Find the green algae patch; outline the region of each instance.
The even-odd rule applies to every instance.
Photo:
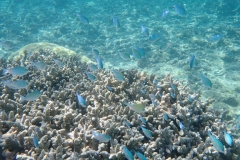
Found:
[[[9,60],[13,60],[14,61],[22,57],[25,57],[25,53],[27,52],[30,53],[34,52],[35,53],[42,53],[39,51],[44,50],[50,50],[54,53],[62,58],[65,57],[76,57],[80,58],[81,62],[86,63],[93,63],[88,57],[80,53],[79,54],[74,51],[73,51],[69,49],[58,45],[53,43],[39,42],[41,43],[32,43],[27,45],[23,47],[17,51],[13,52],[8,58]]]

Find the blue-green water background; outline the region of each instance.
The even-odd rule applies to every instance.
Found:
[[[238,95],[240,91],[240,87],[237,82],[240,80],[239,71],[240,67],[239,54],[239,43],[240,23],[239,19],[240,9],[234,11],[240,3],[235,0],[222,0],[217,1],[213,0],[198,1],[194,0],[182,1],[148,1],[144,0],[130,1],[103,1],[91,1],[83,0],[79,1],[61,0],[38,0],[34,1],[30,0],[2,0],[0,6],[0,39],[2,43],[1,57],[6,57],[13,52],[30,43],[43,42],[48,42],[57,44],[86,55],[94,60],[94,57],[90,54],[92,48],[98,49],[103,60],[105,68],[109,68],[113,67],[127,69],[137,69],[156,74],[160,77],[168,73],[188,84],[192,88],[192,92],[198,92],[200,89],[204,98],[216,98],[215,106],[222,108],[227,106],[238,108]],[[119,55],[120,52],[131,53],[132,46],[136,44],[143,48],[146,53],[146,58],[139,61],[133,60],[123,60]],[[146,26],[149,30],[150,34],[158,34],[162,36],[157,42],[151,43],[141,33],[141,25]],[[210,91],[201,84],[200,73],[206,75],[213,83],[213,87]],[[197,54],[198,67],[191,70],[189,69],[188,58],[189,54]],[[186,15],[182,16],[178,15],[172,6],[177,3],[183,5],[186,10]],[[216,34],[225,34],[224,38],[217,42],[213,43],[209,43],[209,39]],[[75,13],[80,13],[89,19],[89,24],[82,23]],[[113,14],[120,20],[120,26],[117,30],[113,25],[112,18]],[[161,18],[161,13],[167,9],[171,10],[169,14],[165,19]],[[166,49],[169,44],[170,47]]]
[[[75,50],[81,47],[84,51],[88,52],[92,46],[100,47],[106,43],[106,39],[109,38],[116,41],[132,35],[126,42],[132,43],[142,41],[135,33],[140,33],[140,26],[144,25],[149,28],[152,33],[158,32],[164,35],[169,40],[174,40],[174,34],[187,30],[192,32],[191,36],[198,35],[205,37],[210,34],[227,32],[225,25],[232,26],[238,25],[238,17],[239,11],[232,11],[238,4],[236,0],[230,1],[225,0],[221,1],[143,1],[95,1],[91,1],[83,0],[79,1],[61,0],[46,0],[42,1],[38,0],[34,1],[26,0],[1,0],[0,21],[1,29],[0,38],[4,40],[13,40],[15,49],[30,43],[42,41],[46,41],[56,43],[60,45],[67,46],[71,49]],[[184,5],[186,9],[186,17],[180,17],[173,13],[164,20],[160,19],[161,12],[170,8],[170,12],[174,12],[173,5],[177,3]],[[112,16],[117,15],[121,23],[121,29],[116,33],[112,23]],[[90,25],[82,25],[76,14],[77,12],[86,16],[90,20]],[[166,34],[167,31],[163,29],[164,24],[170,26],[172,30],[171,34]],[[119,47],[123,42],[119,44]]]

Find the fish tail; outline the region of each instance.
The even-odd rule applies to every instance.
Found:
[[[7,70],[8,69],[2,69],[2,75],[4,75],[8,73]]]
[[[21,94],[20,96],[19,103],[23,103],[21,102],[25,101],[25,96],[24,98]]]
[[[212,134],[209,130],[208,132],[208,136],[211,137],[212,135]]]

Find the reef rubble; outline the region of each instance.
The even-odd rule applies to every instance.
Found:
[[[105,159],[120,160],[125,158],[122,148],[123,144],[132,152],[137,151],[143,154],[148,159],[223,159],[239,159],[240,149],[240,142],[239,135],[235,134],[234,128],[227,128],[229,122],[225,118],[225,112],[208,107],[215,100],[199,101],[200,93],[193,93],[184,82],[174,80],[170,74],[163,78],[159,78],[154,75],[148,75],[144,72],[139,72],[136,70],[118,70],[123,74],[124,78],[123,82],[118,81],[110,70],[102,69],[92,72],[96,78],[94,81],[90,81],[84,72],[89,69],[87,64],[82,62],[75,56],[62,57],[50,49],[32,51],[24,50],[23,56],[3,62],[0,67],[4,68],[18,66],[22,66],[27,67],[29,71],[26,75],[19,77],[11,77],[8,75],[1,77],[1,80],[10,79],[23,79],[28,81],[29,85],[25,89],[14,90],[3,85],[0,94],[0,125],[2,154],[7,158],[12,160],[14,156],[17,160],[28,159],[50,160],[59,159],[92,159],[101,160]],[[209,130],[221,140],[226,148],[224,153],[218,152],[213,146],[208,135]],[[35,101],[24,102],[20,103],[20,95],[25,95],[32,90],[40,90],[41,96]],[[93,138],[92,130],[111,136],[110,141],[103,143]],[[224,140],[223,131],[227,129],[233,136],[233,146],[229,147]],[[146,119],[146,123],[145,127],[152,133],[152,138],[146,137],[141,129],[142,122],[139,118],[140,115]],[[137,113],[125,104],[128,103],[142,104],[145,110],[141,113]],[[47,64],[44,70],[39,70],[32,66],[30,62],[43,61]],[[77,91],[86,101],[87,108],[79,105],[76,95]],[[60,60],[65,65],[59,66],[54,63],[53,58]],[[39,145],[35,146],[33,141],[35,135]],[[131,125],[129,128],[124,122],[126,119]],[[168,118],[164,118],[164,114],[167,114]],[[111,86],[110,91],[107,86]],[[180,124],[184,124],[183,128]]]

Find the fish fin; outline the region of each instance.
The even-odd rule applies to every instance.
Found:
[[[20,96],[19,103],[21,103],[25,101],[25,97],[21,95]]]
[[[114,146],[114,139],[110,138],[110,146]]]
[[[92,129],[91,128],[91,132],[92,134],[91,139],[95,139],[93,138],[97,136],[98,135],[95,135],[99,133],[97,132]],[[85,125],[84,127],[84,134],[85,132]]]
[[[228,149],[224,146],[226,145],[223,145],[224,149],[223,154],[226,155],[228,151]]]
[[[136,155],[137,151],[136,150],[132,149],[132,150]]]
[[[6,81],[2,81],[3,85],[5,86],[10,82],[12,81],[10,80],[4,80]]]
[[[212,136],[212,135],[211,131],[208,131],[208,136]]]
[[[26,66],[28,68],[33,66],[33,63],[31,63]]]

